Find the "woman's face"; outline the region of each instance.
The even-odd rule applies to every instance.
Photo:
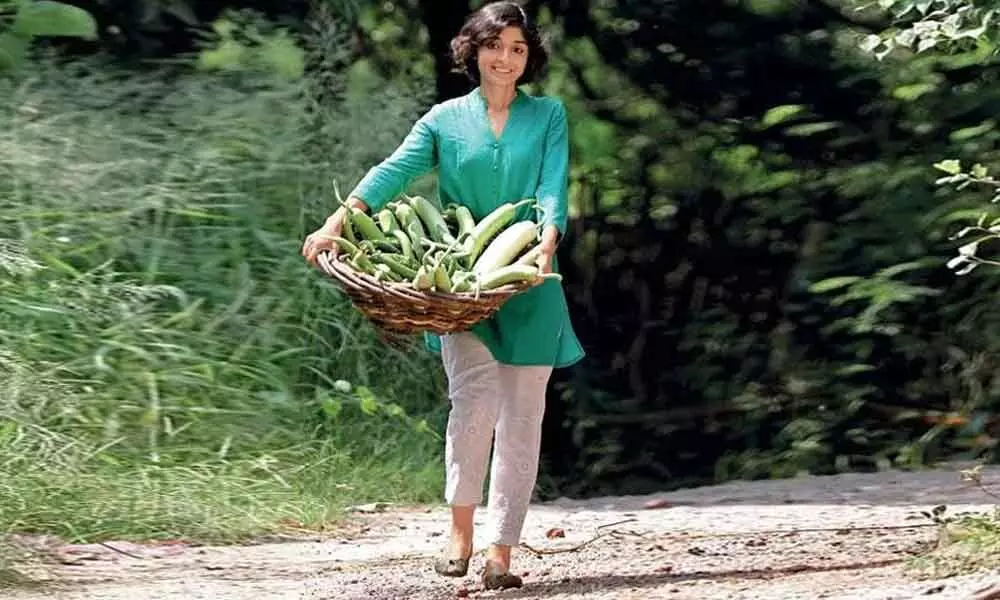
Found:
[[[515,85],[524,72],[527,64],[529,46],[520,28],[511,26],[502,30],[499,35],[483,44],[478,51],[478,66],[481,80],[484,84],[508,86]]]

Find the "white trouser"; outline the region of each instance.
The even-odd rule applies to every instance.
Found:
[[[442,358],[448,381],[448,391],[451,407],[446,432],[446,502],[452,505],[479,505],[482,501],[483,486],[491,447],[494,443],[489,492],[489,543],[514,546],[518,545],[537,477],[546,388],[553,367],[503,365],[494,360],[485,345],[471,332],[442,335]]]

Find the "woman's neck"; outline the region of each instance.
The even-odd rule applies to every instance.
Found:
[[[486,102],[487,108],[490,112],[501,112],[509,108],[513,101],[516,97],[517,91],[515,86],[494,86],[484,83],[481,87],[481,93]]]

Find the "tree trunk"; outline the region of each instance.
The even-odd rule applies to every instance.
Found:
[[[469,0],[420,0],[420,6],[429,36],[429,49],[434,58],[435,64],[437,95],[438,102],[466,94],[472,87],[468,79],[453,72],[450,51],[450,41],[459,31],[469,12]]]

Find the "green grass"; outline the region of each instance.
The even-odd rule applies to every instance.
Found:
[[[1000,567],[1000,508],[988,513],[958,514],[954,516],[939,519],[938,536],[934,546],[913,559],[909,566],[912,571],[923,577],[932,578],[944,578],[984,571],[994,571]]]
[[[938,536],[934,547],[914,559],[910,566],[921,575],[936,578],[944,578],[976,572],[994,570],[1000,567],[1000,505],[990,512],[948,514],[948,506],[941,505],[923,514],[937,525]],[[983,492],[985,498],[1000,500],[1000,493],[983,483],[981,474],[982,466],[961,471],[962,479],[975,485]]]
[[[221,543],[238,541],[267,532],[276,532],[290,527],[321,530],[337,522],[347,504],[368,501],[415,502],[436,500],[439,487],[437,444],[425,437],[415,436],[409,426],[377,418],[340,420],[345,432],[321,441],[305,441],[296,447],[267,449],[238,456],[185,462],[177,458],[167,466],[117,456],[111,448],[90,447],[57,438],[49,448],[25,448],[16,443],[6,445],[2,454],[4,478],[0,485],[0,521],[8,531],[56,534],[71,542],[113,539],[183,539]]]
[[[39,63],[27,79],[0,80],[0,368],[0,522],[2,532],[48,532],[76,541],[164,538],[230,542],[296,524],[319,529],[337,520],[346,505],[369,501],[437,501],[440,493],[440,428],[447,408],[438,360],[416,341],[404,348],[388,348],[329,280],[307,266],[299,254],[301,239],[333,209],[334,184],[344,190],[402,137],[427,96],[386,84],[375,95],[344,92],[349,73],[332,69],[324,73],[322,93],[313,81],[288,83],[244,76],[118,72],[104,65]]]
[[[938,547],[915,563],[923,572],[939,578],[948,577],[981,571],[996,570],[1000,565],[1000,509],[988,514],[963,515],[956,518],[941,529],[941,541]]]

